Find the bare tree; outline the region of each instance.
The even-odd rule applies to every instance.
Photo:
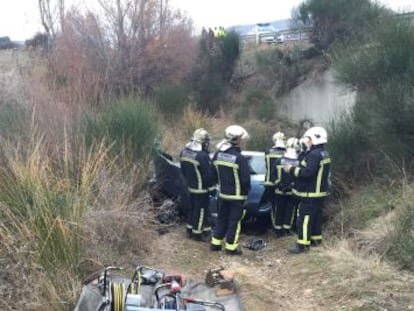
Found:
[[[60,26],[60,30],[63,31],[65,14],[65,0],[38,0],[38,4],[41,21],[44,29],[48,36],[52,38],[56,38],[56,34]]]

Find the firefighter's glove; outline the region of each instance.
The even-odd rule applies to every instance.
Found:
[[[291,167],[293,166],[289,165],[285,165],[283,168],[283,171],[286,173],[290,173]]]

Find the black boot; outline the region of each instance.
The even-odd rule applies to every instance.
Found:
[[[312,247],[316,247],[321,246],[322,242],[321,240],[311,240],[311,245]]]
[[[284,236],[284,230],[282,229],[277,229],[276,231],[275,229],[275,234],[277,238],[280,238]]]
[[[231,255],[242,255],[243,253],[241,249],[230,250],[226,249],[226,254]]]
[[[196,241],[202,241],[202,236],[203,235],[199,234],[192,233],[191,238]]]
[[[211,232],[203,232],[201,236],[201,240],[204,242],[210,242],[212,237],[212,236]]]
[[[305,253],[308,249],[308,247],[304,245],[298,244],[296,243],[293,247],[288,250],[289,253],[292,254],[298,254]]]
[[[222,247],[221,245],[216,245],[210,244],[210,250],[213,251],[221,251]]]

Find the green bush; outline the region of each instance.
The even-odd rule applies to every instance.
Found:
[[[347,176],[352,179],[356,179],[361,170],[366,171],[365,167],[369,149],[369,143],[364,133],[356,124],[354,120],[354,116],[352,113],[341,116],[343,117],[338,120],[331,123],[329,134],[329,141],[327,148],[331,156],[334,160],[335,174],[341,174]]]
[[[283,51],[279,49],[268,49],[257,52],[255,56],[257,66],[260,71],[265,75],[269,82],[273,87],[276,93],[275,95],[281,95],[287,92],[298,84],[299,78],[308,72],[311,68],[309,63],[304,59],[302,51],[298,48],[295,48],[289,51]]]
[[[113,145],[110,151],[118,155],[123,155],[132,160],[133,162],[147,157],[151,151],[155,140],[159,132],[155,113],[149,104],[134,98],[122,98],[112,103],[109,109],[99,114],[90,114],[86,116],[84,130],[85,139],[88,145],[92,144],[96,141],[106,140],[109,145]]]
[[[368,37],[379,21],[379,17],[387,13],[387,11],[374,2],[369,0],[304,0],[293,12],[293,19],[297,25],[312,27],[311,41],[320,49],[328,49],[333,42],[345,42],[351,38],[356,37],[364,38]]]
[[[412,27],[409,20],[393,18],[385,20],[371,35],[371,39],[365,43],[363,47],[358,43],[336,54],[334,65],[340,81],[358,89],[358,96],[353,110],[354,118],[354,125],[365,138],[363,148],[369,147],[371,156],[374,156],[375,161],[369,161],[378,165],[373,174],[401,176],[410,171],[409,167],[414,155],[414,133],[412,125],[414,121],[414,94],[412,88],[414,81],[414,56],[412,52],[414,41],[412,34]]]
[[[154,95],[155,102],[156,102],[159,109],[166,117],[171,118],[179,116],[183,113],[184,109],[188,104],[188,96],[187,92],[183,87],[177,86],[163,86],[155,90]]]
[[[272,135],[274,134],[274,130],[270,127],[263,124],[256,124],[252,126],[249,126],[247,129],[251,138],[247,142],[247,149],[252,150],[264,151],[268,149],[272,143]]]
[[[229,32],[225,37],[219,38],[215,38],[212,42],[211,47],[206,47],[205,41],[201,41],[197,59],[188,79],[190,87],[194,94],[198,107],[203,111],[209,112],[215,114],[220,108],[220,104],[225,95],[226,87],[231,80],[238,59],[240,55],[240,39],[238,34],[234,32]]]
[[[261,104],[257,109],[256,114],[257,119],[258,119],[263,122],[267,122],[273,119],[274,117],[274,112],[275,106],[272,101],[271,99],[268,99]]]
[[[201,111],[213,113],[217,112],[219,110],[221,101],[224,97],[225,93],[225,85],[220,74],[215,72],[212,72],[201,75],[198,79],[193,82],[193,86],[196,92],[196,98],[197,106]]]

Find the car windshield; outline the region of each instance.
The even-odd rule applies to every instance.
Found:
[[[263,155],[247,155],[246,158],[248,159],[251,171],[251,174],[264,174],[266,173],[266,169],[264,157]]]

